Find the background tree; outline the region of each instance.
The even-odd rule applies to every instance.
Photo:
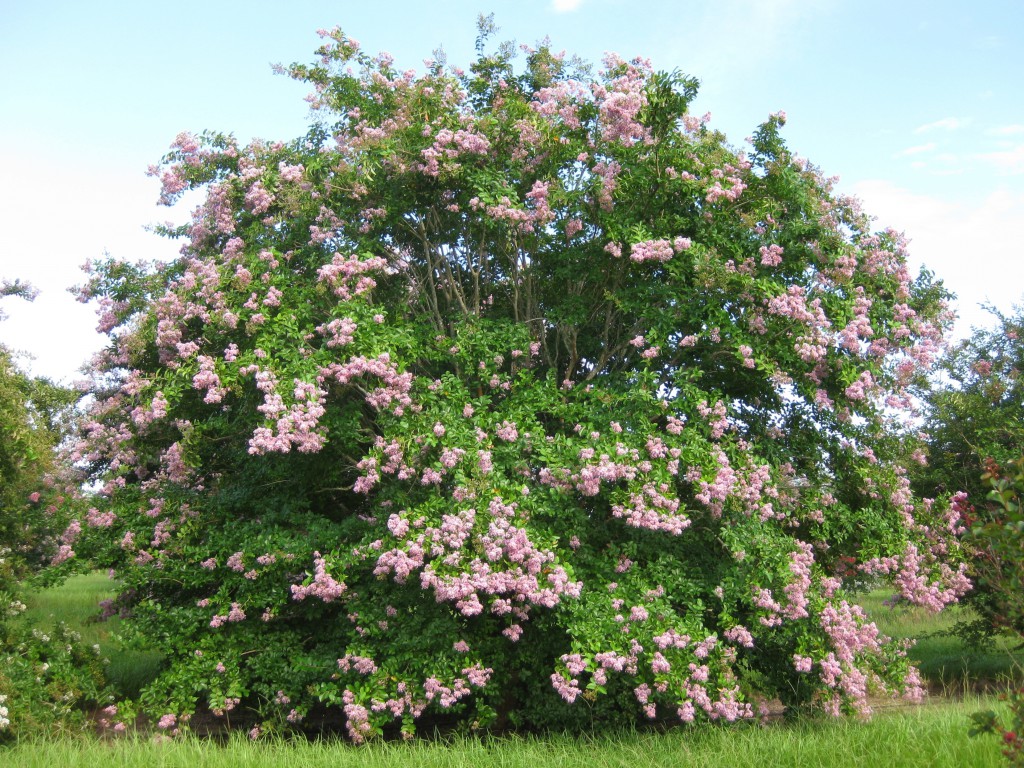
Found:
[[[1020,380],[1024,364],[1024,311],[1019,309],[1010,317],[993,311],[998,323],[991,329],[979,329],[946,353],[939,368],[940,382],[927,396],[928,463],[914,472],[914,486],[923,495],[931,496],[948,490],[964,492],[964,505],[973,507],[967,544],[972,548],[971,568],[975,587],[968,597],[971,605],[981,617],[960,627],[968,637],[984,637],[992,632],[1007,629],[1024,636],[1024,621],[1020,599],[1024,565],[1021,550],[1019,495],[1021,478],[1019,463],[1024,452],[1024,383]]]
[[[921,688],[901,646],[888,643],[846,597],[845,584],[866,574],[892,574],[906,598],[939,610],[968,587],[957,558],[957,509],[914,499],[904,465],[916,442],[893,416],[935,354],[946,316],[941,285],[910,275],[899,235],[873,232],[854,201],[833,195],[830,181],[785,147],[780,113],[756,129],[748,156],[688,110],[697,81],[610,55],[597,74],[541,45],[516,69],[511,45],[487,53],[485,24],[468,72],[434,61],[423,75],[395,70],[389,56],[370,57],[339,30],[325,31],[319,61],[287,70],[310,85],[321,119],[299,140],[238,145],[231,136],[181,134],[159,168],[165,204],[189,189],[207,189],[191,224],[165,233],[184,240],[182,258],[163,266],[98,263],[82,297],[95,299],[112,343],[94,371],[94,405],[76,453],[101,492],[67,534],[69,546],[116,570],[124,588],[118,602],[141,637],[160,638],[167,669],[143,694],[143,705],[171,730],[203,705],[221,716],[242,705],[258,709],[264,727],[289,726],[326,707],[341,710],[356,741],[396,721],[409,732],[426,712],[477,723],[575,725],[606,717],[744,718],[765,698],[867,713],[869,691],[916,697]]]
[[[915,471],[914,484],[921,493],[928,494],[943,490],[964,490],[975,504],[984,499],[989,489],[982,477],[986,470],[985,459],[990,457],[1002,466],[1020,457],[1024,443],[1024,384],[1021,380],[1021,372],[1024,368],[1024,312],[1017,310],[1015,315],[1005,316],[992,309],[997,322],[992,329],[976,329],[971,336],[955,345],[944,355],[938,368],[939,384],[927,395],[928,462],[924,469]]]
[[[67,524],[67,514],[61,517],[53,474],[57,468],[55,453],[57,445],[70,431],[77,394],[48,380],[29,376],[18,368],[12,351],[0,344],[0,549],[5,550],[12,566],[16,563],[18,569],[37,570],[52,554],[53,539]],[[34,289],[25,283],[4,281],[0,286],[0,297],[15,296],[30,300],[36,295]]]

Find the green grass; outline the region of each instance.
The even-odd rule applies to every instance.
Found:
[[[916,643],[909,654],[933,689],[955,692],[964,689],[980,691],[1005,688],[1012,683],[1021,684],[1024,680],[1024,652],[1019,647],[1019,642],[1008,635],[997,636],[983,648],[971,647],[958,637],[948,633],[955,623],[974,618],[967,607],[953,605],[938,615],[917,606],[899,605],[890,607],[883,604],[884,600],[892,594],[891,590],[878,589],[858,597],[858,601],[885,634],[891,637],[916,639]]]
[[[150,768],[212,768],[280,766],[343,766],[384,768],[388,766],[538,768],[582,768],[658,766],[724,768],[728,766],[832,767],[875,766],[945,768],[1002,765],[997,739],[970,739],[966,734],[967,714],[987,705],[983,700],[887,711],[868,722],[827,720],[766,727],[703,727],[667,732],[624,732],[592,737],[549,736],[479,739],[466,736],[438,741],[374,743],[357,748],[338,741],[251,742],[238,733],[224,745],[192,737],[174,740],[132,737],[118,741],[44,739],[21,742],[2,755],[9,768],[104,768],[108,766]]]
[[[114,597],[114,585],[104,573],[95,572],[72,577],[59,586],[32,593],[27,600],[26,618],[44,631],[62,621],[81,634],[84,642],[89,645],[98,644],[102,654],[110,661],[106,676],[121,697],[134,698],[143,686],[154,678],[162,658],[160,651],[128,648],[117,638],[122,622],[115,617],[101,622],[96,620],[100,612],[99,602]]]

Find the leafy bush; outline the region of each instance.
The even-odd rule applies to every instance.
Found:
[[[908,273],[902,239],[894,232],[873,233],[855,201],[832,194],[830,181],[785,148],[778,114],[756,129],[748,156],[688,111],[697,81],[610,55],[597,75],[540,45],[517,71],[509,45],[487,54],[485,29],[468,73],[435,61],[423,75],[396,71],[387,55],[371,58],[339,30],[327,32],[316,63],[287,70],[310,85],[321,117],[304,138],[240,146],[226,134],[179,135],[156,175],[169,205],[187,190],[207,189],[191,224],[165,233],[183,240],[183,256],[169,265],[96,264],[82,296],[96,300],[111,344],[94,369],[93,407],[76,454],[101,492],[67,534],[67,550],[115,569],[124,589],[113,607],[167,654],[166,668],[140,699],[162,728],[174,730],[201,706],[223,716],[247,706],[259,711],[263,728],[290,727],[314,716],[342,714],[354,740],[438,714],[463,723],[568,726],[610,718],[753,718],[764,699],[867,714],[869,691],[917,697],[921,692],[903,646],[885,641],[843,587],[874,574],[892,574],[906,599],[940,609],[967,589],[956,540],[959,509],[914,498],[904,466],[917,444],[894,417],[936,352],[946,314],[942,286]]]

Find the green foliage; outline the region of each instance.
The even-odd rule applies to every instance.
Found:
[[[970,534],[965,543],[972,548],[971,575],[976,587],[967,598],[981,619],[961,625],[958,631],[986,643],[996,631],[1007,630],[1024,635],[1024,607],[1021,603],[1022,571],[1020,492],[1022,483],[1020,458],[1024,445],[1024,395],[1020,373],[1024,368],[1024,316],[1019,311],[1013,318],[997,314],[998,324],[990,330],[979,330],[947,353],[940,368],[944,381],[928,394],[928,464],[914,471],[914,486],[925,496],[954,490],[964,494],[961,506],[971,505]]]
[[[971,337],[955,345],[944,357],[939,367],[940,383],[927,394],[927,423],[929,459],[927,467],[915,471],[914,486],[926,495],[943,490],[966,492],[972,504],[981,505],[989,490],[982,476],[985,472],[985,459],[990,458],[1001,465],[1010,463],[1020,456],[1024,442],[1024,384],[1021,380],[1021,372],[1024,368],[1024,312],[1019,311],[1009,317],[994,312],[997,322],[993,328],[975,330]]]
[[[30,381],[16,369],[7,351],[0,347],[0,547],[17,554],[18,558],[28,563],[40,561],[44,544],[42,539],[47,532],[37,495],[32,501],[32,495],[44,490],[43,478],[52,465],[52,445],[48,430],[35,425],[30,404]]]
[[[311,86],[321,120],[300,140],[239,146],[228,136],[181,134],[158,169],[167,204],[189,189],[207,190],[191,225],[171,233],[185,239],[183,257],[160,268],[99,263],[82,295],[95,298],[112,343],[94,373],[93,403],[74,454],[100,491],[64,536],[80,557],[116,570],[130,633],[167,651],[161,675],[141,693],[141,705],[162,727],[174,732],[198,709],[227,718],[242,707],[256,712],[267,731],[341,714],[354,741],[442,716],[473,729],[491,724],[552,727],[668,716],[727,721],[756,716],[758,703],[780,696],[789,705],[868,712],[868,693],[917,696],[919,683],[901,644],[887,642],[844,591],[870,574],[893,573],[906,598],[938,610],[965,591],[954,508],[915,500],[903,466],[917,443],[896,418],[942,338],[944,291],[926,275],[912,279],[898,234],[871,232],[868,218],[784,146],[781,114],[759,127],[749,159],[688,111],[697,81],[610,56],[598,75],[540,45],[518,70],[509,46],[488,55],[483,20],[479,59],[464,72],[435,64],[422,76],[396,72],[387,56],[370,57],[339,31],[327,32],[317,62],[288,70]]]
[[[990,486],[988,507],[980,512],[971,528],[969,542],[973,550],[972,569],[979,597],[974,602],[990,626],[999,630],[1009,630],[1024,640],[1024,511],[1021,507],[1021,500],[1024,495],[1024,456],[1003,469],[990,460],[983,478]]]

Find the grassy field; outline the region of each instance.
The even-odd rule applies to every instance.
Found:
[[[869,722],[828,719],[734,727],[703,726],[667,732],[625,731],[586,737],[563,736],[442,739],[353,747],[341,741],[251,741],[238,733],[225,744],[193,737],[173,740],[143,735],[113,740],[38,737],[0,750],[0,766],[22,767],[101,768],[107,766],[181,768],[244,766],[482,766],[529,766],[692,766],[928,766],[1001,766],[998,742],[993,738],[972,739],[967,736],[969,714],[999,705],[995,699],[977,692],[1020,679],[1024,656],[1011,654],[1006,643],[980,651],[967,648],[956,638],[940,634],[963,616],[956,610],[938,617],[910,607],[889,608],[882,603],[887,593],[878,591],[863,595],[860,601],[887,635],[920,639],[913,653],[935,694],[921,707],[886,707]],[[111,660],[110,678],[123,694],[130,695],[154,675],[160,658],[157,652],[125,649],[117,638],[118,621],[91,622],[98,601],[112,595],[112,584],[102,573],[75,577],[61,587],[36,594],[28,607],[31,620],[44,627],[60,620],[80,628],[87,642],[98,643]]]

